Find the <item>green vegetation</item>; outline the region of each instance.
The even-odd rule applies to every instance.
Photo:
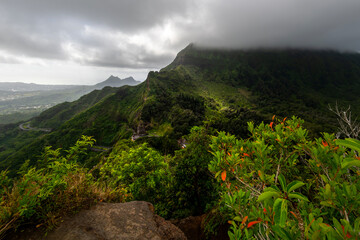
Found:
[[[127,188],[132,194],[135,199],[143,200],[155,203],[162,201],[162,197],[166,195],[165,191],[168,189],[169,179],[168,173],[169,167],[166,159],[154,149],[147,147],[146,143],[129,149],[124,150],[116,154],[112,153],[100,169],[99,177],[100,181],[106,182],[108,186],[116,188],[117,186],[122,185],[127,186]],[[156,204],[157,208],[160,204]]]
[[[74,146],[67,150],[65,155],[61,155],[61,149],[52,150],[51,147],[47,147],[40,159],[39,157],[38,167],[30,167],[27,161],[18,171],[20,177],[16,179],[12,179],[7,176],[7,171],[0,172],[0,183],[1,187],[0,194],[0,239],[9,229],[15,229],[24,224],[32,224],[37,227],[43,227],[49,230],[59,224],[62,217],[73,214],[79,210],[90,206],[100,201],[112,201],[121,202],[128,198],[126,190],[118,186],[112,188],[101,183],[95,181],[88,169],[81,167],[77,161],[82,155],[86,154],[87,147],[94,144],[94,140],[90,137],[83,136]]]
[[[57,225],[63,216],[73,214],[77,211],[100,201],[146,200],[153,203],[158,214],[168,218],[178,218],[210,212],[207,229],[209,233],[216,232],[217,225],[229,222],[231,226],[229,233],[230,239],[246,239],[263,237],[273,239],[346,239],[357,235],[360,229],[359,166],[360,141],[354,139],[336,140],[333,134],[324,133],[321,138],[309,139],[307,130],[302,127],[304,121],[294,117],[290,120],[274,118],[270,124],[261,123],[256,127],[252,122],[248,123],[249,139],[238,139],[233,135],[223,132],[216,133],[211,128],[193,127],[187,137],[186,147],[175,152],[173,156],[163,155],[145,143],[138,143],[127,140],[119,140],[110,153],[103,152],[98,155],[89,155],[88,149],[94,144],[93,138],[84,136],[72,147],[65,151],[46,147],[44,153],[39,157],[35,167],[30,166],[30,162],[26,161],[17,172],[18,178],[9,178],[6,171],[1,172],[0,234],[4,234],[8,231],[28,223],[49,230]]]
[[[189,133],[191,127],[203,125],[234,134],[238,137],[248,137],[246,122],[251,121],[258,123],[270,119],[273,114],[284,117],[295,115],[303,118],[311,136],[320,136],[320,132],[335,132],[337,124],[336,116],[327,109],[329,104],[333,105],[337,101],[342,105],[351,104],[354,116],[360,114],[358,93],[360,89],[360,59],[359,54],[352,54],[323,51],[289,50],[226,51],[200,49],[191,45],[179,53],[172,64],[158,72],[150,72],[146,82],[134,87],[126,86],[116,90],[107,88],[93,92],[74,102],[61,104],[50,109],[31,121],[31,126],[55,129],[52,133],[34,139],[31,144],[23,144],[21,133],[7,139],[0,139],[1,147],[11,150],[13,154],[0,155],[0,165],[4,169],[16,169],[28,158],[33,163],[46,145],[66,148],[73,145],[81,135],[93,136],[97,140],[99,145],[110,147],[120,139],[128,138],[134,133],[154,135],[152,138],[140,139],[163,153],[174,154],[174,151],[179,149],[177,142],[181,137]],[[16,146],[7,144],[12,141],[17,142]],[[164,124],[168,124],[165,131]]]
[[[157,212],[161,215],[168,218],[181,217],[200,214],[204,212],[212,206],[217,198],[217,192],[215,189],[215,182],[208,169],[208,165],[212,158],[209,152],[210,135],[207,130],[201,127],[194,127],[186,138],[188,142],[186,148],[176,151],[174,156],[168,155],[163,155],[145,143],[141,144],[125,141],[120,141],[115,147],[106,160],[94,168],[99,172],[96,175],[100,181],[105,182],[111,187],[115,187],[123,184],[135,199],[148,201],[153,203]]]
[[[15,112],[13,113],[0,115],[0,124],[8,124],[15,123],[23,121],[26,121],[40,114],[44,109],[28,109],[30,110],[26,110],[19,112]]]
[[[21,131],[18,124],[11,124],[7,125],[0,125],[0,169],[9,169],[11,177],[15,175],[15,171],[23,164],[25,160],[30,159],[31,164],[33,164],[41,154],[45,146],[51,146],[67,148],[75,144],[76,140],[80,138],[81,134],[68,136],[67,139],[71,138],[71,140],[63,141],[59,144],[55,144],[61,142],[56,140],[64,133],[62,132],[58,132],[51,134],[45,134],[44,132],[30,131]],[[103,99],[117,91],[116,88],[107,87],[102,90],[96,90],[82,97],[78,100],[70,103],[66,102],[58,105],[43,112],[37,117],[33,118],[30,122],[31,127],[50,128],[54,130],[59,128],[65,121],[70,119],[81,112],[93,106]],[[73,134],[77,131],[70,131]]]
[[[51,195],[29,197],[31,204],[25,201],[31,211],[25,215],[20,214],[22,203],[12,203],[11,197],[4,197],[0,207],[4,206],[3,226],[9,225],[9,229],[28,222],[47,225],[48,218],[31,212],[44,205],[45,212],[56,214],[62,210],[57,205],[72,195],[66,187],[75,184],[74,175],[85,176],[82,184],[91,192],[79,192],[93,202],[100,198],[109,200],[129,198],[153,202],[156,212],[167,218],[179,218],[207,213],[206,228],[209,234],[216,232],[219,225],[231,226],[229,234],[232,239],[260,238],[281,239],[311,238],[340,239],[355,235],[359,228],[359,209],[358,155],[357,142],[353,140],[335,140],[334,134],[337,130],[336,114],[328,110],[328,104],[352,104],[352,115],[360,115],[358,92],[360,88],[360,54],[344,54],[328,51],[302,51],[298,50],[278,51],[230,51],[206,50],[190,46],[180,52],[172,64],[158,72],[150,72],[146,81],[134,87],[108,88],[93,92],[72,103],[63,103],[49,109],[30,121],[30,126],[36,128],[52,128],[52,132],[23,131],[16,125],[0,125],[0,170],[4,170],[3,175],[4,196],[15,196],[20,190],[25,192],[33,178],[40,183],[38,192],[45,191]],[[51,190],[42,183],[55,181],[54,162],[59,162],[60,182],[53,182],[55,188]],[[98,197],[106,193],[114,193],[116,197]],[[304,121],[297,118],[286,120],[286,116],[300,116]],[[83,135],[92,137],[77,143]],[[66,209],[62,212],[70,214],[76,210]],[[47,204],[50,200],[56,203],[53,207]],[[85,148],[80,146],[88,146],[87,154],[83,154]],[[8,213],[10,206],[18,206]],[[75,206],[83,200],[76,199]],[[96,138],[96,145],[90,147]],[[53,149],[71,149],[66,151]],[[279,116],[272,119],[273,114]]]
[[[189,144],[187,148],[176,152],[176,157],[164,156],[146,144],[138,144],[128,141],[119,141],[114,147],[108,157],[104,158],[88,168],[83,166],[91,164],[92,160],[88,152],[95,142],[93,138],[84,136],[73,147],[65,151],[58,149],[54,150],[50,147],[46,147],[44,153],[39,157],[35,167],[31,167],[29,161],[25,162],[17,172],[18,178],[9,178],[6,170],[1,173],[0,183],[1,187],[0,218],[0,237],[10,230],[29,224],[49,230],[56,226],[65,215],[71,215],[84,208],[101,201],[121,201],[133,199],[149,201],[153,203],[157,212],[163,216],[170,217],[182,217],[202,213],[216,200],[215,181],[207,170],[207,166],[211,159],[211,155],[208,151],[210,138],[205,129],[195,127],[189,136]]]
[[[208,169],[208,165],[212,158],[209,146],[211,140],[210,136],[214,132],[209,129],[205,129],[204,127],[193,127],[189,135],[186,136],[187,144],[185,148],[175,152],[175,156],[170,163],[173,169],[173,183],[171,196],[175,196],[169,201],[168,205],[173,204],[172,213],[173,211],[173,217],[185,217],[191,215],[199,215],[211,209],[218,197],[218,195],[215,181]]]
[[[38,116],[31,120],[31,124],[38,127],[53,128],[53,129],[58,128],[61,124],[70,119],[81,112],[93,106],[100,101],[106,97],[116,92],[116,88],[107,87],[101,90],[95,90],[88,94],[83,96],[77,100],[73,102],[65,102],[57,105],[43,112]]]
[[[221,185],[221,208],[227,215],[232,226],[229,233],[230,239],[268,238],[275,239],[338,239],[357,238],[360,230],[360,198],[358,194],[360,190],[359,165],[360,141],[352,139],[342,140],[335,140],[334,135],[326,134],[314,140],[309,139],[307,130],[302,128],[303,121],[296,118],[289,120],[281,120],[275,119],[269,124],[263,123],[256,127],[249,122],[249,130],[252,136],[248,139],[239,139],[223,132],[213,139],[211,146],[214,158],[209,167]]]
[[[73,87],[68,87],[68,89],[64,89],[43,91],[36,90],[32,91],[12,92],[4,92],[0,91],[0,113],[1,117],[0,120],[0,124],[15,123],[22,121],[25,121],[33,117],[38,115],[45,110],[56,105],[57,104],[66,101],[73,101],[77,99],[83,95],[88,93],[92,90],[84,86],[75,86]]]
[[[0,82],[0,124],[17,123],[22,121],[26,121],[31,118],[37,116],[45,110],[50,108],[60,103],[68,101],[73,101],[78,99],[85,94],[90,94],[78,104],[74,104],[67,103],[57,107],[36,119],[34,122],[49,125],[45,127],[53,128],[58,127],[57,123],[61,122],[62,123],[81,111],[91,106],[101,98],[108,94],[110,92],[115,92],[114,88],[111,91],[110,87],[117,87],[128,85],[132,86],[140,83],[131,77],[123,79],[117,77],[111,76],[108,79],[93,86],[85,85],[43,85],[22,83]],[[92,91],[102,89],[105,91],[96,91],[96,94]],[[94,99],[89,99],[91,95]],[[50,119],[50,122],[45,121]],[[106,90],[102,88],[107,87]],[[57,111],[54,113],[54,109]]]

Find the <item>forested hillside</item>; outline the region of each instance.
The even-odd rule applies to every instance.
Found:
[[[328,105],[351,106],[353,116],[360,116],[360,54],[329,51],[292,50],[209,50],[190,45],[181,51],[172,63],[158,72],[150,72],[145,82],[138,85],[104,89],[93,92],[72,103],[63,103],[49,109],[30,121],[30,126],[52,128],[50,133],[35,131],[22,131],[15,125],[2,126],[0,134],[0,167],[5,179],[18,177],[17,184],[26,184],[26,179],[34,173],[43,182],[59,171],[67,182],[73,181],[63,170],[69,167],[72,175],[77,171],[90,177],[84,184],[98,187],[104,191],[114,191],[117,199],[133,199],[153,202],[157,212],[168,219],[208,213],[207,231],[210,235],[217,231],[217,227],[230,220],[232,239],[251,236],[260,236],[263,230],[270,236],[285,239],[293,239],[303,235],[314,236],[323,221],[332,226],[344,218],[348,222],[341,222],[345,234],[353,234],[359,227],[356,218],[360,217],[357,197],[349,192],[360,191],[357,178],[358,170],[353,162],[358,156],[357,148],[335,140],[338,124],[335,114],[328,109]],[[42,198],[39,204],[48,204],[48,200],[62,202],[54,195]],[[240,203],[256,206],[257,210],[251,207],[233,212]],[[339,234],[325,229],[321,236],[333,237]],[[93,199],[100,199],[99,192],[87,192]],[[27,214],[27,219],[41,219],[45,216]],[[342,194],[348,194],[346,203],[337,198]],[[62,194],[70,190],[65,185],[58,191]],[[348,207],[346,215],[340,208],[343,203]],[[342,193],[339,184],[343,184],[347,193]],[[316,225],[311,228],[312,218],[317,219]],[[347,151],[346,146],[351,146],[356,151]],[[292,192],[303,186],[301,193]],[[275,219],[271,219],[267,214],[275,214]],[[103,198],[112,201],[111,195]],[[288,208],[294,217],[290,218]],[[355,188],[350,186],[353,181]]]
[[[209,50],[198,48],[191,44],[177,55],[173,63],[158,72],[150,72],[146,81],[135,87],[122,87],[113,94],[94,106],[92,105],[114,90],[106,89],[92,93],[73,103],[64,103],[48,110],[31,121],[33,126],[52,128],[54,132],[33,141],[22,148],[20,144],[5,147],[7,142],[13,141],[11,136],[0,140],[5,151],[13,151],[1,158],[2,165],[10,167],[40,153],[46,144],[64,147],[70,146],[82,135],[93,136],[99,145],[110,147],[122,138],[129,138],[133,133],[155,136],[145,140],[163,153],[170,153],[179,148],[177,141],[184,135],[188,134],[191,127],[203,125],[219,130],[223,130],[241,136],[247,137],[247,122],[269,120],[273,114],[283,117],[295,115],[306,120],[306,126],[313,136],[319,136],[320,132],[337,132],[337,122],[334,114],[328,110],[328,104],[334,105],[337,101],[342,106],[352,105],[353,114],[359,113],[360,67],[360,54],[350,54],[327,51],[293,50],[259,50],[239,51]],[[21,138],[21,133],[13,136]]]
[[[82,96],[96,90],[100,90],[105,87],[120,87],[126,85],[133,86],[138,84],[141,82],[135,80],[131,77],[123,79],[114,76],[110,76],[108,79],[95,85],[45,85],[35,84],[4,82],[0,82],[0,124],[15,123],[28,120],[35,116],[37,116],[43,111],[63,102],[71,102],[77,100]]]

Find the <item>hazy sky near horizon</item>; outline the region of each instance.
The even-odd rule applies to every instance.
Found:
[[[238,48],[277,47],[336,49],[342,51],[360,51],[360,0],[354,0],[191,0],[50,0],[1,0],[0,7],[0,82],[15,81],[55,84],[92,84],[105,80],[110,74],[123,78],[130,75],[139,80],[144,80],[150,70],[158,70],[171,62],[178,52],[191,42],[208,47]]]

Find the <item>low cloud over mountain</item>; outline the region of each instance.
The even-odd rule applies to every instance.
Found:
[[[191,42],[206,46],[232,48],[277,47],[327,48],[350,51],[360,51],[360,2],[356,0],[339,1],[335,0],[301,0],[276,0],[272,1],[262,0],[228,0],[224,1],[210,0],[186,0],[182,1],[164,0],[141,1],[137,0],[108,0],[104,1],[86,0],[55,0],[51,1],[35,0],[31,1],[21,0],[3,0],[0,6],[0,64],[14,63],[47,65],[51,62],[72,64],[78,66],[97,66],[110,69],[119,68],[132,69],[137,72],[146,72],[150,69],[157,69],[169,63],[178,51]]]

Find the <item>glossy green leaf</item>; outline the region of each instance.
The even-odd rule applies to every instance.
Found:
[[[306,184],[300,181],[294,181],[290,183],[287,187],[287,192],[290,193],[290,192],[295,190],[303,186],[304,185]]]
[[[336,140],[336,143],[341,146],[344,146],[357,151],[360,152],[360,141],[355,139],[347,138],[344,140],[340,139]]]
[[[281,198],[277,198],[279,199],[276,199],[274,204],[273,206],[275,213],[274,219],[275,223],[282,227],[284,227],[287,219],[287,200]]]
[[[359,167],[360,167],[360,160],[356,160],[353,158],[348,158],[344,159],[344,160],[341,165],[341,168],[346,169],[354,166]]]
[[[326,184],[325,189],[325,196],[328,198],[332,197],[331,196],[331,186],[328,184]]]
[[[271,187],[267,187],[265,190],[264,188],[264,192],[277,192],[281,193],[281,190],[276,186],[269,186]]]
[[[270,192],[265,192],[260,195],[257,200],[259,202],[264,201],[273,197],[278,197],[281,195],[277,192],[269,191]]]
[[[309,202],[308,198],[305,196],[299,193],[294,193],[296,192],[289,194],[288,196],[289,198],[293,198]]]
[[[283,175],[279,175],[278,178],[278,179],[283,190],[284,191],[286,191],[286,181],[284,176]]]
[[[236,218],[235,216],[233,220],[240,222],[243,220],[238,216],[236,216]]]
[[[340,223],[336,218],[333,218],[333,223],[336,229],[336,230],[341,237],[343,235],[343,231]]]

